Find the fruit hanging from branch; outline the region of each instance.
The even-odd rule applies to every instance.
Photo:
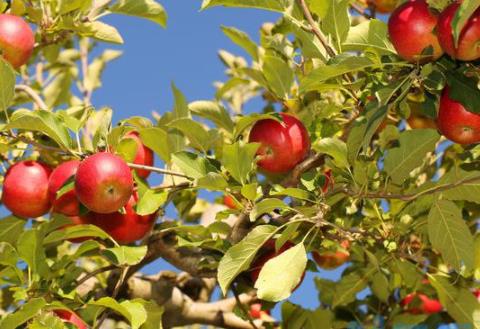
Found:
[[[31,56],[34,48],[35,39],[34,38],[34,34],[28,23],[23,20],[23,18],[9,14],[0,14],[0,52],[4,59],[10,63],[13,67],[18,69],[21,66],[27,63]]]

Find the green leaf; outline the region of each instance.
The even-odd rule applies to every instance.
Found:
[[[69,133],[65,126],[56,114],[45,111],[36,111],[34,112],[26,110],[17,110],[11,118],[10,123],[5,126],[3,130],[16,129],[22,129],[28,131],[37,131],[46,135],[52,139],[60,146],[67,149],[71,148],[73,144]]]
[[[21,219],[14,216],[10,216],[0,219],[0,242],[7,242],[13,245],[15,245],[19,235],[22,233],[26,222],[24,219]]]
[[[9,106],[14,98],[15,78],[15,73],[11,65],[6,62],[1,56],[0,58],[0,111],[6,111]]]
[[[56,230],[47,235],[43,240],[43,244],[45,245],[71,239],[74,239],[84,237],[96,237],[102,239],[108,239],[111,237],[98,227],[94,225],[75,225]]]
[[[165,28],[167,23],[167,15],[162,5],[157,2],[153,0],[118,0],[110,9],[112,12],[122,14],[140,17],[148,19],[160,25]]]
[[[101,56],[95,58],[92,62],[88,67],[87,72],[85,79],[85,87],[87,90],[92,91],[102,86],[101,80],[101,76],[105,68],[107,63],[114,60],[118,58],[122,55],[122,51],[108,49],[103,52]]]
[[[323,328],[334,328],[332,324],[333,323],[334,315],[331,310],[322,309],[318,309],[314,311],[309,310],[288,302],[282,303],[282,325],[289,329],[319,329],[318,325],[321,324]]]
[[[197,187],[209,190],[216,191],[224,191],[229,185],[228,183],[222,174],[211,172],[208,173],[208,174],[203,177],[199,178],[197,181]]]
[[[280,58],[276,56],[266,55],[263,59],[263,65],[262,67],[264,76],[268,83],[267,87],[275,94],[281,99],[287,99],[292,85],[294,80],[294,73],[292,69],[287,62]]]
[[[255,113],[247,116],[241,117],[236,124],[234,136],[234,139],[236,139],[243,133],[245,129],[252,125],[256,122],[261,120],[268,119],[276,120],[280,122],[281,122],[281,119],[275,115],[270,113],[271,114],[259,114]]]
[[[275,196],[280,195],[287,196],[301,200],[311,201],[311,199],[308,191],[298,188],[284,188],[280,186],[279,187],[275,186],[276,190],[270,192],[270,195]]]
[[[120,140],[115,149],[115,153],[116,153],[122,157],[126,162],[134,162],[137,153],[138,145],[137,141],[131,138],[125,138],[121,140]]]
[[[225,296],[230,285],[237,276],[242,272],[248,269],[255,256],[265,242],[272,237],[277,228],[270,225],[261,225],[256,227],[251,231],[248,234],[244,239],[229,249],[219,262],[217,275],[220,287]]]
[[[377,272],[377,267],[372,267],[362,273],[358,271],[349,273],[341,278],[336,287],[336,288],[333,300],[333,307],[341,305],[345,305],[355,300],[356,294],[366,288],[369,281],[375,272]]]
[[[201,9],[203,10],[211,7],[220,6],[231,7],[250,8],[254,8],[275,11],[279,12],[283,12],[287,6],[287,0],[203,0]]]
[[[450,70],[446,72],[447,77],[447,81],[449,88],[449,97],[454,100],[461,103],[465,108],[468,111],[475,113],[480,113],[480,91],[478,87],[477,83],[473,78],[467,77],[462,73],[455,71]]]
[[[330,35],[334,42],[337,50],[341,53],[342,51],[342,43],[347,37],[350,26],[350,21],[348,12],[349,8],[349,0],[329,0],[329,7],[326,16],[323,18],[321,26],[323,31],[328,35]]]
[[[147,251],[147,246],[136,246],[132,247],[128,246],[118,246],[120,247],[107,248],[101,253],[116,265],[129,265],[129,266],[138,264],[145,256]]]
[[[435,151],[435,146],[441,136],[434,129],[416,129],[402,132],[399,139],[400,146],[389,150],[385,158],[384,168],[395,184],[400,184],[409,177],[410,172],[422,164],[427,153]]]
[[[428,275],[430,282],[437,292],[438,296],[440,297],[440,301],[442,305],[457,323],[464,325],[472,324],[471,328],[480,329],[480,321],[478,314],[480,311],[480,305],[472,292],[464,288],[458,288],[451,285],[446,278],[439,275]]]
[[[168,192],[164,190],[161,191],[157,191],[149,189],[142,196],[138,202],[136,206],[136,213],[141,216],[149,215],[154,213],[158,211],[165,203],[168,197]]]
[[[461,2],[461,3],[458,9],[455,14],[451,23],[453,30],[454,42],[457,47],[459,39],[462,31],[465,26],[470,18],[479,7],[480,9],[480,3],[476,0],[465,0]]]
[[[46,304],[46,301],[42,298],[35,298],[31,299],[17,311],[6,316],[0,323],[0,328],[5,329],[16,329],[21,327],[25,323],[31,319],[39,313]]]
[[[164,308],[163,306],[159,306],[156,302],[152,301],[137,300],[141,303],[142,303],[147,313],[147,319],[143,325],[142,324],[141,329],[161,329],[163,328],[162,323],[162,317],[164,312]]]
[[[267,261],[261,269],[259,276],[255,284],[255,288],[257,288],[257,295],[262,300],[276,302],[283,300],[289,297],[301,280],[307,264],[307,257],[305,248],[302,242],[300,243],[277,256]]]
[[[256,221],[257,217],[263,214],[268,214],[274,210],[277,209],[285,209],[289,208],[282,200],[274,198],[266,198],[259,202],[260,203],[255,204],[254,208],[252,209],[249,216],[251,221]]]
[[[171,121],[168,125],[168,127],[176,129],[182,132],[184,136],[186,136],[190,142],[190,144],[192,147],[205,153],[210,149],[210,145],[215,141],[211,139],[211,136],[205,127],[200,123],[189,118],[181,118]]]
[[[205,158],[201,157],[196,154],[188,152],[179,152],[172,155],[172,163],[176,165],[185,174],[190,177],[198,179],[203,177],[207,175],[208,173],[217,171],[215,167]]]
[[[223,128],[232,134],[234,128],[234,124],[230,116],[224,107],[220,104],[216,102],[210,101],[196,101],[189,104],[188,106],[193,115],[194,114],[212,121],[218,126]]]
[[[140,129],[139,132],[142,143],[149,148],[159,156],[163,161],[168,162],[170,161],[170,149],[168,139],[168,134],[165,130],[160,128],[153,127],[149,128]]]
[[[256,143],[247,144],[243,144],[243,145],[239,142],[231,145],[224,145],[223,152],[223,157],[222,162],[224,166],[234,179],[243,184],[246,184],[248,181],[249,175],[253,168],[255,155],[257,150],[260,145]]]
[[[233,42],[244,49],[255,61],[258,61],[258,47],[256,43],[251,40],[248,34],[233,27],[221,26],[222,30],[225,35]]]
[[[385,275],[380,272],[377,272],[373,277],[371,283],[372,281],[371,287],[372,291],[379,299],[385,303],[388,303],[388,299],[390,295],[389,288],[389,284],[388,280]]]
[[[98,300],[88,303],[91,305],[95,305],[104,307],[110,309],[126,318],[130,323],[133,329],[137,329],[144,324],[147,319],[147,314],[145,308],[140,301],[125,301],[121,303],[110,297],[103,297]]]
[[[333,78],[338,77],[344,74],[367,69],[368,68],[377,66],[371,59],[364,57],[348,57],[340,62],[336,64],[331,64],[319,67],[311,71],[306,77],[301,80],[300,88],[300,92],[304,93],[308,91],[316,90],[317,88],[321,88],[322,84],[326,81]]]
[[[353,27],[351,27],[347,37],[343,45],[343,49],[346,51],[363,51],[367,49],[374,49],[381,55],[396,54],[396,52],[388,37],[388,30],[386,22],[376,19],[372,19],[361,23]]]
[[[320,153],[326,154],[330,156],[334,159],[334,164],[339,168],[345,169],[349,167],[347,156],[347,147],[345,143],[337,138],[323,138],[319,142],[312,147]]]
[[[108,24],[98,21],[91,22],[83,23],[83,26],[79,29],[77,29],[80,35],[85,36],[89,36],[101,41],[103,41],[118,44],[123,44],[124,40],[116,28]]]
[[[174,97],[175,102],[174,108],[172,114],[172,120],[184,118],[190,118],[190,113],[186,99],[182,92],[172,83],[171,87]],[[185,138],[182,134],[175,130],[171,129],[168,136],[170,151],[175,152],[182,151],[186,144]]]
[[[456,201],[467,201],[474,202],[480,205],[480,171],[476,171],[468,172],[463,170],[459,168],[455,168],[450,171],[439,181],[438,185],[447,184],[452,184],[457,183],[460,181],[468,181],[456,187],[441,192],[444,197],[449,200]]]
[[[39,231],[35,230],[29,230],[22,233],[18,238],[17,246],[17,250],[19,255],[27,264],[30,268],[31,272],[36,275],[43,277],[48,277],[50,272],[47,262],[45,251],[42,244],[43,237]]]
[[[437,200],[433,205],[428,216],[428,233],[429,239],[434,248],[438,250],[442,255],[444,260],[452,266],[459,272],[463,264],[469,270],[473,268],[474,264],[474,241],[467,225],[462,217],[461,211],[453,202],[445,200]]]

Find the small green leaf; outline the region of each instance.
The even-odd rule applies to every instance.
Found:
[[[215,167],[205,158],[201,157],[196,154],[188,152],[179,152],[171,155],[172,159],[172,163],[176,165],[186,175],[190,177],[198,179],[204,177],[209,173],[217,171]]]
[[[118,247],[108,248],[102,251],[103,255],[106,257],[116,265],[129,265],[129,266],[138,264],[145,256],[147,251],[147,246],[136,246],[132,247],[128,246],[120,246]]]
[[[208,101],[196,101],[189,104],[188,106],[192,114],[205,118],[215,123],[219,127],[223,128],[232,134],[234,128],[234,124],[229,114],[225,108],[220,104],[216,102]]]
[[[0,219],[0,242],[7,242],[13,245],[15,244],[19,236],[23,231],[26,221],[23,219],[18,218],[14,216],[10,216]]]
[[[277,256],[267,261],[261,269],[259,276],[255,284],[255,288],[257,288],[257,294],[260,299],[266,301],[277,302],[288,298],[301,280],[307,264],[307,257],[305,248],[302,242],[300,243]]]
[[[248,35],[244,32],[237,29],[233,27],[222,26],[222,30],[225,35],[236,44],[244,49],[254,60],[258,61],[258,47],[255,42],[252,41]]]
[[[144,324],[147,319],[147,314],[144,306],[141,301],[131,300],[133,301],[125,301],[120,303],[114,299],[110,297],[104,297],[89,303],[91,305],[95,305],[104,307],[110,309],[126,318],[130,323],[133,329],[138,329]]]
[[[265,242],[272,237],[277,228],[270,225],[261,225],[256,227],[251,231],[248,234],[245,238],[235,245],[230,248],[222,258],[219,263],[217,276],[222,292],[226,295],[228,288],[235,278],[242,272],[248,269],[255,256]]]
[[[292,69],[289,64],[279,57],[275,56],[268,55],[263,57],[263,73],[268,83],[267,87],[271,90],[281,99],[287,99],[290,93],[290,89],[293,83],[294,79],[294,73]]]
[[[163,161],[168,162],[170,161],[170,149],[168,139],[168,134],[166,130],[159,128],[154,127],[150,128],[139,129],[139,132],[142,143],[149,148],[159,156]]]
[[[287,6],[287,0],[203,0],[201,8],[203,10],[211,7],[220,6],[230,7],[251,8],[263,9],[272,11],[283,12]]]
[[[258,216],[271,213],[273,210],[277,209],[281,210],[289,208],[287,204],[285,204],[282,200],[275,198],[266,198],[259,202],[260,203],[255,204],[254,208],[252,209],[249,216],[251,221],[255,221],[256,220]]]
[[[226,169],[231,174],[234,179],[243,184],[247,183],[249,175],[253,168],[255,155],[257,150],[260,145],[256,143],[246,144],[242,144],[239,142],[231,145],[225,145],[223,149],[223,157],[222,162]]]
[[[35,230],[29,230],[22,233],[18,238],[17,246],[17,250],[19,255],[28,265],[33,274],[38,275],[42,277],[48,277],[50,272],[47,262],[45,251],[42,244],[43,240],[43,237],[39,231]]]
[[[162,5],[157,2],[153,0],[119,0],[109,9],[115,13],[128,15],[140,17],[148,19],[160,25],[165,28],[167,21],[167,15]]]
[[[31,319],[39,313],[46,304],[46,301],[42,298],[34,298],[30,300],[17,311],[6,316],[0,323],[0,328],[5,329],[16,329],[21,327],[25,323]]]
[[[326,154],[330,156],[334,159],[334,164],[339,168],[345,169],[349,167],[347,156],[347,148],[346,144],[342,141],[336,138],[323,138],[319,142],[312,147],[320,153]]]
[[[6,111],[12,101],[14,96],[15,80],[15,73],[11,65],[6,62],[1,56],[0,58],[0,111]]]
[[[162,191],[157,191],[149,189],[142,196],[138,202],[136,206],[136,213],[141,216],[153,214],[159,210],[165,203],[168,197],[168,192],[164,190]]]
[[[110,237],[109,235],[95,225],[73,225],[75,226],[70,226],[56,230],[47,235],[43,240],[43,244],[47,245],[48,244],[55,243],[61,241],[85,237],[96,237],[102,239],[109,239]]]

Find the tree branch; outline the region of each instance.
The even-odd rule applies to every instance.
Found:
[[[136,276],[129,279],[127,283],[128,287],[128,297],[132,299],[135,298],[142,298],[148,300],[154,300],[158,305],[162,305],[165,310],[163,318],[163,324],[165,328],[185,326],[195,324],[209,325],[229,329],[247,329],[264,328],[261,324],[261,320],[255,322],[255,327],[250,323],[240,318],[232,312],[237,304],[237,298],[229,298],[209,303],[196,301],[186,294],[181,291],[176,285],[171,273],[162,273],[153,277],[140,277]],[[257,300],[256,295],[242,294],[238,296],[238,300],[241,304],[248,305]]]
[[[19,85],[15,85],[15,91],[18,92],[23,92],[29,96],[32,100],[36,106],[42,110],[48,110],[48,108],[46,104],[37,92],[30,87],[24,84],[17,84]]]
[[[318,27],[312,16],[312,15],[305,1],[306,0],[298,0],[298,2],[310,26],[312,31],[319,40],[327,52],[330,57],[332,57],[336,56],[336,51],[330,46],[326,37],[325,36]]]
[[[153,172],[174,176],[176,176],[188,179],[193,180],[193,178],[189,176],[182,173],[172,171],[161,168],[151,166],[135,164],[133,163],[127,163],[130,168],[146,170]]]

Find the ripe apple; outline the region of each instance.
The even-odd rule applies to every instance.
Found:
[[[134,140],[137,144],[137,149],[135,157],[133,163],[140,165],[153,166],[154,162],[154,156],[153,151],[144,145],[141,140],[137,131],[131,131],[126,134],[124,138],[129,138]],[[134,169],[139,177],[145,179],[150,175],[150,171],[142,169]]]
[[[409,293],[405,298],[401,300],[400,304],[411,314],[432,314],[441,312],[443,308],[441,304],[438,300],[434,299],[430,299],[429,297],[424,294],[418,293]]]
[[[54,314],[60,318],[64,323],[68,323],[72,324],[78,328],[79,329],[88,329],[87,325],[85,323],[78,315],[71,311],[62,309],[56,309],[58,310],[53,310]]]
[[[407,120],[408,125],[413,129],[437,129],[436,121],[422,113],[421,104],[417,102],[408,102],[411,112],[409,117]]]
[[[52,211],[55,213],[59,213],[68,216],[77,216],[79,213],[80,205],[74,189],[71,190],[63,194],[57,198],[57,193],[65,184],[69,180],[76,174],[80,161],[76,160],[72,160],[63,163],[54,169],[49,179],[48,191],[50,200],[52,203]]]
[[[341,248],[336,251],[328,251],[320,252],[316,251],[312,252],[312,256],[319,267],[327,270],[331,270],[337,268],[342,265],[348,261],[350,257],[350,253],[347,251],[350,245],[349,241],[345,240],[340,243]]]
[[[29,25],[20,17],[8,14],[0,14],[0,52],[4,59],[10,63],[14,68],[18,68],[28,61],[33,51],[35,41],[33,32]]]
[[[227,195],[225,195],[223,199],[223,201],[224,205],[231,209],[237,209],[237,206],[234,200],[231,196]]]
[[[105,214],[115,212],[127,204],[132,194],[134,185],[132,173],[125,161],[118,156],[107,152],[101,152],[90,156],[80,163],[78,167],[75,179],[75,191],[79,200],[89,209],[95,212]]]
[[[138,200],[138,195],[136,190],[131,196],[125,207],[125,214],[118,212],[107,214],[94,213],[94,212],[88,214],[88,222],[99,227],[106,232],[118,242],[124,244],[128,244],[144,238],[152,229],[156,219],[156,214],[141,216],[135,212],[135,206]]]
[[[437,121],[438,127],[441,133],[446,137],[456,143],[461,144],[470,144],[480,142],[480,115],[467,111],[461,103],[454,100],[449,97],[449,89],[447,86],[442,93]]]
[[[249,275],[252,282],[255,283],[257,280],[264,265],[271,259],[281,254],[296,245],[290,241],[285,242],[281,248],[276,253],[275,246],[275,240],[268,240],[264,245],[261,250],[261,255],[253,262],[249,271]],[[295,290],[300,286],[305,276],[305,272],[304,272],[298,284],[294,289]]]
[[[3,185],[3,189],[2,202],[15,216],[26,218],[33,218],[41,216],[47,213],[51,206],[48,194],[48,182],[51,169],[44,164],[34,161],[28,160],[19,162],[10,167],[7,171]]]
[[[455,2],[450,5],[440,14],[437,28],[438,36],[440,44],[444,51],[453,58],[464,61],[472,61],[480,58],[480,49],[478,45],[480,41],[480,8],[475,11],[464,26],[460,34],[457,47],[455,47],[453,33],[452,22],[460,5],[460,2]]]
[[[376,12],[383,14],[387,14],[392,12],[396,7],[398,1],[396,0],[367,0],[368,4],[374,7],[375,7]]]
[[[474,290],[473,293],[475,297],[476,297],[479,302],[480,302],[480,288],[478,288]]]
[[[400,57],[410,62],[423,62],[437,59],[444,53],[440,45],[438,39],[435,33],[438,17],[429,8],[426,0],[409,0],[395,9],[391,15],[388,22],[388,30],[391,41],[397,52]],[[422,54],[428,48],[432,48],[434,52],[429,52],[429,54]]]
[[[265,317],[266,316],[270,316],[270,311],[268,310],[262,310],[262,304],[260,303],[253,303],[255,304],[251,304],[250,307],[249,313],[252,319],[261,319]]]
[[[252,128],[249,137],[249,143],[257,142],[261,144],[256,154],[261,158],[257,163],[259,167],[268,173],[285,173],[291,170],[306,157],[310,149],[310,142],[307,130],[300,120],[294,117],[284,113],[280,113],[283,123],[272,119],[265,119],[256,122]]]

